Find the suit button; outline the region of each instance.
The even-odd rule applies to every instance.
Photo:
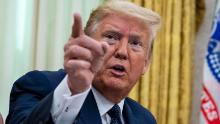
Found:
[[[69,108],[67,107],[66,106],[65,112],[68,112]]]

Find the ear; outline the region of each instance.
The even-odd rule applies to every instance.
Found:
[[[142,75],[144,75],[144,74],[147,70],[148,69],[151,62],[151,52],[149,56],[148,54],[147,57],[145,59],[145,63],[144,67],[142,71]]]
[[[145,64],[142,71],[142,75],[144,75],[144,74],[147,70],[148,69],[151,62],[152,55],[153,51],[153,41],[154,43],[153,39],[150,45],[150,49],[149,47],[145,60]]]

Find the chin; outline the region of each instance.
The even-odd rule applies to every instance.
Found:
[[[127,76],[121,77],[117,77],[113,76],[110,72],[109,74],[108,71],[106,71],[101,74],[102,73],[98,73],[101,75],[95,77],[93,82],[93,86],[97,88],[96,89],[102,90],[104,92],[116,92],[120,93],[121,92],[125,92],[123,91],[127,92],[127,90],[129,90],[131,85],[127,78]]]
[[[107,77],[104,81],[103,79],[103,84],[106,85],[104,86],[112,90],[124,90],[128,88],[129,84],[129,82],[123,80],[123,79],[112,77],[108,78]]]
[[[107,98],[110,98],[112,101],[111,97],[112,98],[113,97],[114,98],[118,98],[119,101],[124,98],[127,97],[128,94],[131,89],[131,85],[127,80],[119,79],[121,78],[109,77],[103,77],[101,78],[96,78],[93,83],[93,86],[102,94]],[[113,100],[114,102],[117,102],[117,100]]]

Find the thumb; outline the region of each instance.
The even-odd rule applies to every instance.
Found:
[[[78,37],[83,34],[84,34],[82,23],[81,17],[79,13],[74,13],[74,23],[72,27],[72,32],[71,36],[74,38]]]
[[[94,59],[92,63],[91,70],[93,73],[97,73],[101,68],[101,66],[102,66],[104,61],[104,57],[107,52],[109,48],[109,45],[105,42],[100,42],[101,44],[101,46],[103,53],[102,55],[96,56],[96,58]]]
[[[109,44],[105,42],[101,42],[102,49],[104,53],[105,54],[106,54],[109,48]]]

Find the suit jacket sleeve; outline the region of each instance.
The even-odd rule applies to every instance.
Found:
[[[37,71],[33,71],[28,73],[17,80],[14,84],[11,91],[10,98],[9,113],[6,120],[6,124],[24,123],[33,123],[31,124],[40,123],[53,123],[51,117],[50,113],[50,109],[52,104],[53,96],[53,92],[57,85],[61,82],[65,75],[65,72],[62,70],[55,72],[43,71],[45,72]]]

